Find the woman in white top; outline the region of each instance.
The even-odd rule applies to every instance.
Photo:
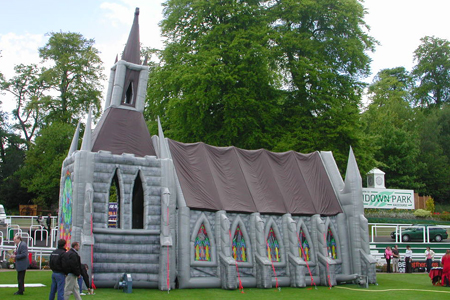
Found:
[[[426,247],[425,255],[426,259],[426,265],[428,274],[431,270],[432,266],[432,261],[434,257],[435,254],[433,250],[430,249],[430,247]]]
[[[405,273],[412,273],[412,255],[413,251],[412,251],[410,246],[409,245],[406,247],[405,258],[405,262],[406,268]]]

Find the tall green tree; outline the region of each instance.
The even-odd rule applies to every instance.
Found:
[[[419,191],[421,194],[430,195],[438,202],[449,202],[450,198],[450,159],[448,145],[450,145],[450,106],[447,104],[440,109],[434,109],[426,111],[421,111],[422,115],[420,119],[419,138],[421,167],[418,173],[420,180],[425,185]]]
[[[4,205],[8,209],[18,209],[18,204],[26,204],[31,201],[32,197],[25,188],[21,187],[20,178],[15,173],[23,164],[25,156],[26,142],[18,135],[14,133],[8,124],[7,115],[6,113],[0,110],[0,203]]]
[[[273,42],[279,73],[284,75],[282,88],[285,94],[282,104],[283,117],[281,121],[284,132],[276,149],[281,150],[293,149],[304,152],[319,150],[332,150],[342,172],[347,159],[349,147],[353,146],[356,156],[369,158],[371,154],[365,151],[370,151],[359,123],[359,107],[364,84],[362,80],[369,72],[370,59],[366,53],[373,50],[375,40],[367,34],[368,27],[364,21],[365,9],[359,1],[317,0],[319,1],[269,1],[268,12],[275,33]]]
[[[271,147],[272,139],[278,129],[276,120],[279,116],[276,75],[273,71],[274,66],[269,49],[270,41],[270,28],[265,16],[265,11],[258,1],[251,0],[237,1],[214,1],[170,0],[165,3],[164,14],[165,18],[162,22],[162,33],[167,39],[166,47],[161,53],[161,64],[151,70],[148,94],[149,108],[146,113],[148,119],[155,120],[157,115],[161,116],[164,128],[169,137],[186,142],[203,141],[210,144],[224,146],[233,145],[245,148]]]
[[[42,122],[42,117],[45,113],[45,108],[42,104],[46,98],[45,93],[49,88],[42,76],[42,69],[35,64],[27,65],[20,64],[15,66],[15,76],[8,80],[0,76],[0,89],[8,93],[13,96],[16,103],[12,113],[17,122],[15,128],[19,130],[24,138],[25,139],[27,148],[29,147]]]
[[[101,95],[101,81],[104,77],[103,72],[102,62],[99,56],[99,51],[95,48],[93,39],[87,39],[78,33],[66,32],[52,32],[46,45],[39,49],[39,54],[44,63],[50,63],[51,67],[46,70],[43,74],[53,90],[57,92],[57,96],[51,96],[45,104],[49,110],[46,118],[46,122],[58,121],[75,123],[77,119],[83,116],[88,110],[90,106],[94,106],[94,113],[99,114]]]
[[[430,107],[434,106],[441,107],[442,104],[450,102],[450,43],[449,41],[432,36],[426,36],[421,39],[422,44],[414,51],[414,59],[417,63],[414,67],[412,72],[418,82],[417,88],[415,90],[416,103],[425,107]]]
[[[61,165],[69,150],[71,142],[75,129],[73,125],[69,123],[58,121],[54,121],[52,124],[45,127],[41,130],[35,140],[35,142],[27,152],[25,164],[20,170],[19,174],[22,180],[22,186],[35,195],[33,199],[33,203],[47,207],[57,204],[59,200],[59,193]]]
[[[160,52],[161,64],[151,70],[148,97],[147,118],[153,120],[157,114],[162,117],[163,126],[168,136],[186,142],[202,141],[216,145],[234,145],[247,148],[265,148],[282,151],[293,149],[298,151],[333,150],[340,163],[346,161],[350,144],[362,156],[371,157],[364,150],[365,141],[358,123],[359,113],[358,108],[363,85],[360,79],[368,73],[369,59],[365,52],[373,49],[374,40],[366,34],[366,26],[363,20],[364,10],[359,1],[316,1],[304,2],[260,1],[250,0],[244,1],[168,0],[165,4],[162,32],[167,39],[166,48]]]
[[[403,66],[397,68],[381,70],[375,77],[373,82],[369,87],[369,98],[371,102],[367,109],[363,114],[361,119],[364,125],[366,135],[371,136],[371,148],[375,150],[374,158],[377,161],[373,167],[378,167],[387,173],[386,180],[387,186],[391,188],[414,189],[420,189],[425,185],[420,181],[419,171],[423,168],[423,163],[420,159],[420,144],[418,126],[416,119],[416,111],[411,107],[409,102],[411,89],[413,82],[412,78]]]

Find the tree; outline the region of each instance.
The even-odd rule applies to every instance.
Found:
[[[450,101],[450,43],[449,41],[432,36],[426,36],[421,39],[422,44],[414,51],[414,58],[417,63],[412,72],[415,78],[418,82],[418,86],[415,90],[416,103],[425,107],[430,107],[434,106],[441,107],[442,104]]]
[[[321,0],[317,1],[275,1],[268,7],[270,20],[275,32],[273,42],[279,73],[283,75],[283,90],[285,94],[282,104],[282,118],[281,122],[284,132],[276,149],[281,150],[292,149],[303,152],[319,150],[332,150],[342,172],[346,162],[349,146],[353,147],[356,155],[371,157],[365,151],[369,150],[359,124],[359,107],[363,86],[361,79],[369,73],[369,58],[365,52],[373,50],[375,42],[367,33],[367,26],[363,19],[365,13],[362,5],[357,1],[340,1]]]
[[[42,104],[45,98],[44,93],[48,90],[48,86],[42,77],[42,69],[33,64],[28,66],[21,64],[15,66],[15,76],[9,80],[0,77],[0,89],[9,93],[14,96],[16,103],[15,109],[12,112],[14,117],[18,122],[15,127],[20,130],[26,142],[27,150],[30,145],[33,138],[39,127],[42,120],[42,115],[44,114]]]
[[[372,137],[372,143],[370,147],[375,150],[374,157],[377,163],[371,167],[379,167],[387,173],[386,180],[387,185],[392,188],[415,189],[422,188],[423,184],[419,179],[419,171],[423,165],[420,158],[420,150],[419,133],[416,118],[416,111],[409,105],[410,94],[410,90],[412,86],[412,79],[408,72],[402,67],[381,70],[376,76],[373,83],[369,87],[369,98],[372,102],[362,116],[362,121],[364,125],[366,135]]]
[[[105,77],[102,73],[102,62],[98,56],[99,52],[94,46],[94,40],[84,38],[80,33],[58,33],[52,32],[46,45],[38,50],[43,62],[49,62],[53,65],[45,71],[43,75],[50,85],[52,89],[58,92],[58,96],[51,96],[45,105],[50,109],[45,119],[49,122],[58,121],[75,123],[75,120],[83,116],[88,110],[89,106],[94,105],[94,113],[99,114],[101,95],[101,80]]]
[[[8,209],[18,209],[18,204],[27,204],[31,199],[32,195],[28,194],[26,190],[21,187],[19,178],[15,173],[23,164],[25,153],[25,141],[19,136],[13,133],[7,124],[7,114],[0,110],[0,203],[4,205]]]
[[[224,146],[234,145],[247,148],[270,147],[272,132],[276,130],[276,119],[278,114],[277,101],[277,92],[274,86],[274,74],[271,69],[268,32],[270,28],[264,19],[264,11],[257,1],[194,1],[188,0],[178,1],[170,0],[165,5],[165,19],[162,23],[162,32],[168,41],[166,47],[161,53],[161,65],[153,68],[150,77],[148,96],[150,109],[146,113],[148,119],[155,120],[157,115],[161,116],[165,130],[170,137],[186,142],[195,142],[200,140],[210,144]]]
[[[444,202],[450,200],[450,153],[448,146],[450,143],[450,135],[449,131],[450,125],[450,108],[447,104],[440,109],[435,109],[427,111],[423,111],[420,120],[420,159],[422,166],[418,172],[420,180],[425,185],[419,191],[421,194],[430,195],[438,202]]]
[[[54,121],[51,125],[44,127],[36,138],[35,142],[27,153],[25,164],[19,172],[23,187],[27,188],[28,192],[35,194],[34,203],[48,207],[58,203],[59,199],[59,193],[61,165],[68,152],[74,132],[74,128],[72,124],[62,122]]]
[[[170,0],[165,3],[165,18],[162,23],[162,31],[168,42],[161,54],[161,64],[151,70],[148,94],[148,118],[155,120],[155,115],[160,115],[167,135],[185,142],[203,141],[211,144],[225,146],[232,145],[248,148],[264,148],[281,151],[294,149],[298,151],[333,150],[339,162],[346,161],[350,144],[354,147],[356,152],[368,157],[364,151],[364,138],[359,127],[359,103],[363,84],[358,79],[368,73],[369,59],[365,52],[372,50],[374,40],[364,33],[363,8],[357,1],[320,1],[295,3],[278,1],[264,2],[251,0],[245,1],[214,1]]]

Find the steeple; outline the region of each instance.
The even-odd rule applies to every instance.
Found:
[[[105,102],[105,109],[96,127],[92,134],[92,142],[88,148],[93,152],[104,151],[108,151],[116,155],[120,155],[124,153],[133,154],[138,157],[151,156],[156,155],[146,123],[143,115],[149,71],[149,67],[141,64],[140,59],[139,26],[138,22],[139,10],[137,7],[136,10],[134,20],[126,46],[120,60],[115,63],[111,69],[109,85]],[[83,138],[83,142],[89,138]]]
[[[129,35],[128,40],[124,49],[121,59],[128,62],[136,64],[141,64],[140,59],[140,47],[139,24],[138,20],[139,14],[139,8],[136,8],[135,13],[133,24]]]
[[[110,107],[116,107],[143,112],[148,78],[149,70],[149,66],[141,64],[140,55],[139,20],[139,8],[136,8],[133,24],[127,42],[120,60],[115,63],[111,70],[109,85],[105,102],[105,111]]]

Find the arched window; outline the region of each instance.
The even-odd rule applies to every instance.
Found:
[[[194,243],[195,256],[194,259],[196,261],[211,261],[211,244],[204,223],[202,223],[199,229],[196,237]]]
[[[109,192],[108,215],[108,227],[111,228],[120,228],[120,190],[118,177],[117,170],[116,171],[112,179]]]
[[[240,225],[237,225],[234,236],[232,242],[232,255],[234,259],[238,262],[247,262],[247,255],[248,257],[246,242],[244,235],[240,227]]]
[[[272,226],[271,225],[267,238],[267,253],[269,260],[270,258],[272,262],[280,262],[281,260],[281,256],[280,245],[278,241],[278,239],[274,230]]]
[[[299,251],[299,255],[302,259],[306,261],[310,261],[311,259],[311,249],[309,243],[307,239],[305,229],[304,231],[303,226],[301,226],[299,232],[299,243],[298,247]]]
[[[127,89],[125,96],[124,103],[127,104],[132,104],[133,102],[133,82],[130,82]]]
[[[144,194],[142,182],[140,175],[140,171],[137,175],[134,183],[132,199],[132,229],[143,229],[144,227]]]
[[[330,226],[328,226],[326,242],[327,248],[327,252],[329,257],[335,259],[337,259],[337,243],[332,230]]]

